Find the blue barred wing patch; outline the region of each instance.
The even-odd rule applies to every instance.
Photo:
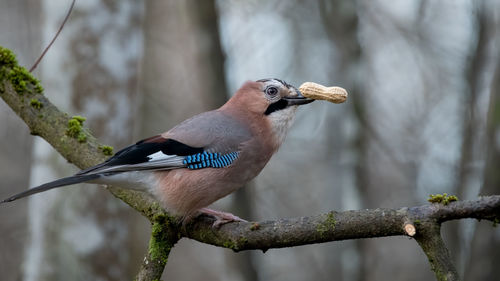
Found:
[[[193,170],[210,167],[215,168],[221,168],[226,167],[232,164],[239,156],[239,152],[232,152],[227,154],[223,154],[207,152],[199,153],[193,155],[189,155],[184,158],[183,164],[187,165],[187,168]]]

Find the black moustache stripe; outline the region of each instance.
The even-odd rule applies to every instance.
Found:
[[[269,105],[264,114],[267,115],[271,114],[273,112],[284,109],[285,108],[288,106],[288,102],[286,100],[282,99],[280,99],[280,100],[276,102]]]

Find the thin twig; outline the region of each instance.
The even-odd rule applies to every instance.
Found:
[[[73,0],[69,9],[64,19],[57,32],[48,45],[44,50],[40,56],[33,65],[30,69],[29,71],[32,72],[37,66],[43,58],[49,49],[55,41],[62,30],[70,15],[73,9],[76,0]]]

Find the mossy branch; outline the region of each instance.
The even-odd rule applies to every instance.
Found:
[[[170,250],[181,237],[187,237],[206,243],[239,251],[245,250],[279,248],[341,240],[401,235],[409,235],[414,237],[427,255],[437,278],[441,280],[456,278],[456,272],[439,233],[440,223],[450,220],[466,218],[487,219],[495,222],[499,220],[500,208],[500,196],[489,196],[470,201],[460,201],[448,200],[446,205],[437,203],[410,208],[365,210],[338,212],[331,212],[316,216],[252,223],[233,223],[224,225],[218,229],[212,227],[213,218],[200,216],[184,227],[180,226],[175,218],[168,215],[153,198],[142,192],[128,190],[117,187],[108,187],[109,191],[149,219],[152,224],[152,233],[149,249],[137,278],[139,280],[150,280],[159,279],[168,260]],[[33,135],[37,135],[45,139],[68,161],[83,169],[97,164],[105,160],[112,149],[99,143],[84,126],[84,119],[77,116],[72,117],[58,110],[43,94],[43,89],[37,80],[23,68],[18,66],[15,58],[11,51],[0,46],[0,96],[24,121]]]
[[[174,245],[181,237],[178,231],[178,225],[175,219],[161,214],[157,214],[152,221],[152,231],[147,253],[142,263],[141,268],[136,278],[137,281],[156,280],[160,278],[167,263],[170,252]]]
[[[0,46],[0,96],[27,125],[32,135],[37,135],[41,137],[54,147],[65,159],[82,169],[90,167],[106,160],[108,156],[106,151],[102,149],[105,145],[100,144],[87,128],[83,127],[84,118],[79,116],[71,117],[57,108],[43,95],[41,87],[33,76],[22,67],[18,66],[15,57],[11,51]],[[109,190],[115,195],[149,218],[153,217],[156,213],[161,212],[161,208],[151,208],[152,199],[145,194],[124,189],[114,187]],[[23,74],[14,75],[16,71]]]
[[[82,169],[90,167],[104,161],[109,157],[110,147],[100,144],[87,128],[83,127],[84,118],[77,116],[71,117],[54,106],[43,94],[43,89],[37,80],[25,68],[18,65],[14,54],[10,50],[0,46],[0,96],[27,125],[32,135],[37,135],[43,138],[50,144],[67,160]],[[151,197],[144,193],[115,187],[108,187],[109,191],[115,196],[119,198],[152,221],[159,215],[168,216]],[[144,276],[153,277],[149,280],[159,279],[164,267],[164,263],[161,272],[155,276],[149,274]],[[151,264],[157,264],[155,257],[150,257]]]
[[[331,212],[315,216],[281,219],[274,221],[239,223],[233,223],[224,225],[219,229],[212,228],[213,218],[203,216],[199,217],[185,228],[183,236],[217,246],[230,248],[236,251],[259,249],[265,251],[271,248],[290,247],[309,244],[352,239],[381,237],[401,235],[408,235],[404,226],[408,224],[414,225],[417,235],[430,223],[438,225],[449,220],[468,218],[485,219],[494,222],[500,215],[500,195],[480,197],[476,200],[452,202],[446,205],[438,204],[424,205],[410,208],[390,209],[371,209],[336,212]]]

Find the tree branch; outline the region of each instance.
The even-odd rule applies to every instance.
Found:
[[[168,260],[170,250],[180,238],[186,237],[217,246],[229,248],[235,251],[289,247],[340,240],[403,235],[413,236],[427,255],[437,278],[455,280],[458,276],[439,233],[440,223],[450,220],[466,218],[485,219],[495,221],[500,220],[500,195],[482,197],[476,200],[452,202],[447,205],[433,204],[409,208],[361,210],[355,211],[331,212],[321,215],[255,223],[233,223],[224,225],[218,229],[212,227],[213,218],[201,216],[184,226],[180,225],[175,218],[168,215],[153,198],[144,193],[115,187],[108,187],[109,191],[149,219],[152,223],[152,233],[148,252],[137,277],[138,281],[159,279]],[[27,124],[32,134],[41,136],[70,162],[83,169],[104,161],[107,157],[102,147],[86,128],[82,128],[77,137],[67,132],[71,117],[59,110],[42,94],[43,90],[36,79],[25,69],[18,66],[14,56],[11,51],[0,46],[0,96]]]
[[[233,223],[224,225],[219,229],[212,228],[213,218],[201,216],[182,230],[183,236],[216,246],[230,248],[236,251],[259,249],[265,251],[271,248],[279,248],[351,239],[382,237],[400,235],[407,235],[404,225],[409,224],[414,224],[417,236],[424,228],[425,223],[431,222],[438,224],[450,220],[468,218],[485,219],[493,221],[500,217],[500,195],[482,197],[476,200],[451,202],[447,205],[435,204],[418,206],[418,207],[394,209],[373,209],[337,212],[333,211],[328,213],[315,216],[286,219],[280,219],[275,221],[240,223]]]
[[[32,135],[40,136],[45,140],[67,160],[81,169],[84,169],[105,161],[108,157],[102,149],[103,145],[98,142],[95,137],[91,135],[89,130],[85,128],[82,129],[83,138],[79,139],[68,135],[67,131],[71,117],[54,106],[43,94],[43,90],[36,79],[23,67],[18,66],[14,54],[9,50],[0,46],[0,96],[27,125]],[[108,188],[112,194],[121,199],[148,218],[152,218],[157,213],[162,211],[157,205],[152,206],[153,199],[143,193],[124,189],[117,187]]]
[[[67,160],[82,169],[98,164],[106,160],[107,156],[101,145],[90,133],[88,129],[82,127],[81,134],[76,138],[67,134],[70,118],[68,114],[62,112],[43,95],[43,89],[37,80],[23,67],[18,66],[15,56],[10,50],[0,46],[0,96],[27,125],[32,135],[37,135],[43,138]],[[157,220],[158,216],[168,216],[156,201],[146,194],[138,191],[129,190],[117,187],[106,187],[115,197],[119,198],[153,222]],[[148,253],[144,262],[149,261],[151,263],[142,266],[137,278],[141,280],[159,280],[167,261],[163,257],[168,257],[170,249],[161,252],[161,258]],[[168,225],[162,224],[161,230],[156,229],[160,234],[169,232]],[[167,239],[170,244],[166,243],[160,245],[173,245],[178,240]],[[151,241],[155,242],[159,239],[152,234]]]
[[[161,276],[167,263],[170,251],[180,238],[176,227],[172,227],[171,225],[177,225],[176,221],[164,215],[156,215],[152,223],[152,232],[147,253],[144,259],[139,272],[136,278],[137,281],[158,280]]]
[[[419,236],[414,237],[428,258],[430,265],[436,276],[437,280],[442,281],[454,281],[459,280],[458,274],[456,269],[452,262],[452,259],[440,233],[440,225],[435,222],[421,224]]]

